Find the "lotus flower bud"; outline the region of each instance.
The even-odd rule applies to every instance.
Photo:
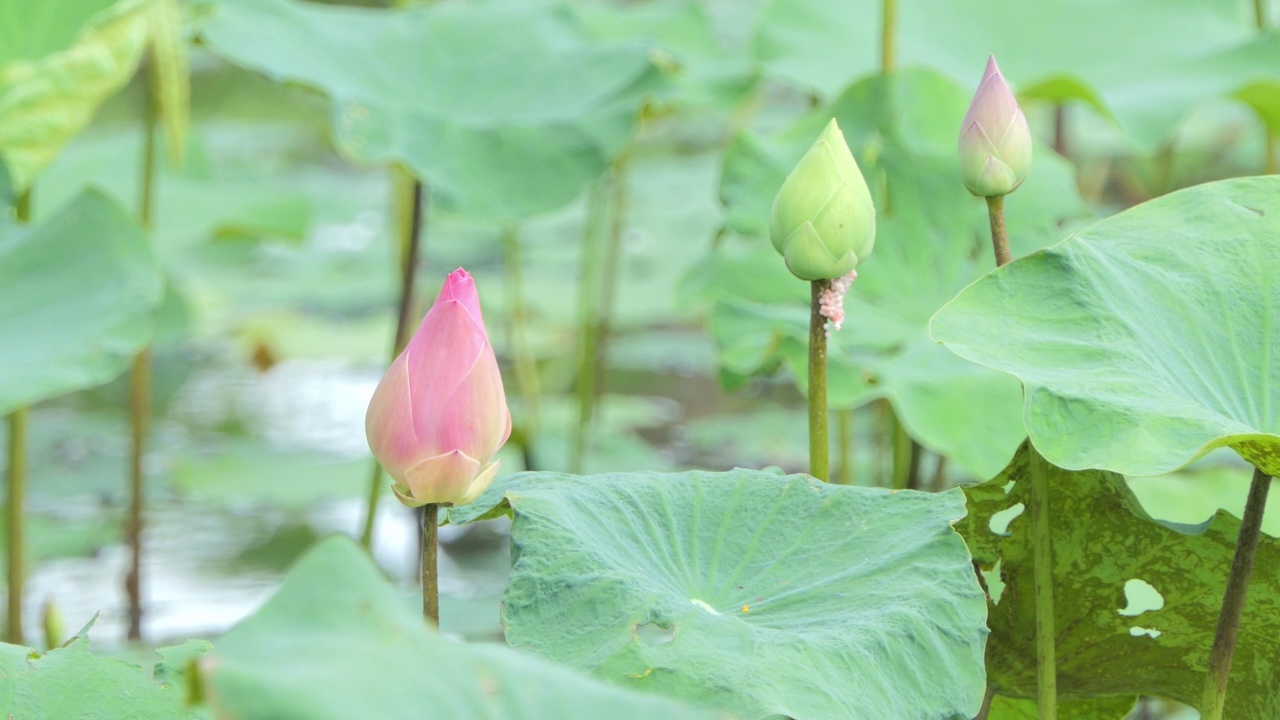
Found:
[[[435,302],[412,339],[386,372],[374,393],[366,415],[366,434],[372,452],[394,481],[393,490],[402,503],[413,508],[427,504],[460,505],[473,501],[491,484],[500,464],[493,457],[510,436],[511,422],[498,365],[485,329],[474,281],[461,267],[449,275]]]
[[[973,195],[985,197],[1000,196],[1011,192],[1021,184],[1029,172],[1032,161],[1032,139],[1026,119],[999,69],[993,56],[989,56],[983,78],[964,119],[959,139],[959,154],[963,182]]]
[[[810,281],[840,278],[846,275],[870,254],[874,245],[875,229],[875,209],[867,186],[834,118],[784,182],[773,203],[770,220],[770,235],[773,246],[783,256],[790,271],[801,279]]]

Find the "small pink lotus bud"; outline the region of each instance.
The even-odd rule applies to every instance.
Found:
[[[988,197],[1005,195],[1017,188],[1029,173],[1032,161],[1032,139],[1026,119],[992,56],[990,55],[982,80],[963,121],[959,141],[959,154],[963,182],[973,195]]]
[[[428,504],[462,505],[473,501],[491,484],[500,463],[492,458],[510,436],[511,420],[496,358],[487,337],[474,281],[461,267],[449,275],[437,299],[403,352],[391,365],[375,391],[366,415],[366,433],[372,453],[394,480],[393,489],[400,501],[411,508]]]

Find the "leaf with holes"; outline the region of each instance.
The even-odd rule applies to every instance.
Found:
[[[293,0],[220,0],[202,33],[210,47],[228,60],[280,80],[300,82],[324,91],[332,99],[332,132],[339,147],[351,157],[368,162],[403,162],[432,185],[433,199],[457,213],[487,220],[516,221],[565,206],[596,180],[633,135],[641,105],[665,84],[646,47],[636,44],[591,43],[565,15],[553,8],[508,4],[441,4],[398,11],[329,7]]]
[[[1098,470],[1075,472],[1051,467],[1051,518],[1058,694],[1064,700],[1143,694],[1198,704],[1240,522],[1222,510],[1198,527],[1154,521],[1141,507],[1120,475]],[[956,526],[968,544],[991,598],[986,664],[990,685],[1003,695],[1026,698],[1036,696],[1035,612],[1030,520],[1020,513],[1027,503],[1029,449],[1025,444],[1006,471],[989,482],[965,488],[971,513]],[[1280,715],[1280,689],[1274,681],[1274,668],[1280,665],[1280,574],[1280,541],[1265,535],[1257,551],[1257,568],[1247,598],[1227,701],[1226,717],[1261,718]]]
[[[513,720],[650,720],[655,717],[674,720],[728,720],[716,714],[614,687],[539,659],[497,645],[468,645],[452,642],[430,629],[414,606],[389,585],[363,549],[344,536],[326,538],[298,561],[274,596],[261,609],[227,633],[203,661],[211,703],[218,716],[246,720],[377,718],[383,720],[506,718]]]
[[[1227,445],[1268,474],[1280,474],[1280,345],[1280,249],[1280,176],[1228,180],[1195,187],[1155,199],[1081,230],[1063,242],[1019,260],[984,277],[939,311],[932,323],[933,336],[962,357],[1021,378],[1026,388],[1025,423],[1034,444],[1052,464],[1071,469],[1101,468],[1132,475],[1155,475],[1172,471],[1216,448]]]
[[[36,227],[0,223],[0,416],[28,404],[107,382],[122,371],[152,334],[153,315],[161,300],[162,283],[159,269],[143,231],[124,211],[96,191],[88,191]]]
[[[87,126],[100,104],[125,85],[134,73],[148,39],[148,0],[59,0],[55,2],[31,2],[27,0],[0,0],[0,158],[8,170],[15,193],[27,190],[36,174],[54,158],[63,145]]]
[[[513,571],[502,609],[509,642],[627,687],[662,693],[755,719],[779,714],[798,719],[972,717],[983,697],[984,603],[965,546],[950,525],[965,514],[960,491],[933,494],[828,485],[808,478],[737,469],[727,473],[621,473],[586,477],[527,472],[483,496],[470,516],[483,516],[506,501],[512,513]]]
[[[931,71],[905,70],[887,77],[877,76],[851,86],[836,101],[773,138],[740,135],[727,152],[720,193],[728,209],[728,226],[750,240],[727,239],[689,273],[685,291],[712,301],[711,327],[721,352],[722,367],[734,375],[763,374],[785,363],[802,388],[807,376],[808,290],[790,275],[763,236],[773,195],[792,166],[831,116],[838,120],[872,190],[878,209],[876,250],[858,269],[859,276],[845,300],[847,323],[830,337],[828,394],[833,407],[853,407],[877,398],[888,398],[909,434],[928,449],[948,455],[983,480],[1002,470],[1025,435],[1019,412],[1021,392],[1015,379],[951,357],[931,342],[925,331],[930,315],[993,265],[985,202],[971,196],[959,181],[956,133],[969,103],[969,94],[947,78]],[[1036,168],[1008,204],[1008,228],[1017,253],[1031,251],[1061,237],[1061,225],[1075,223],[1085,212],[1069,166],[1046,148],[1036,156]]]

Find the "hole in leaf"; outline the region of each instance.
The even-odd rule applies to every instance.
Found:
[[[666,628],[654,623],[649,623],[642,625],[638,625],[635,630],[636,637],[648,645],[653,646],[658,646],[672,642],[674,638],[674,628]]]
[[[1009,537],[1008,528],[1012,521],[1021,515],[1025,509],[1024,503],[1018,503],[1008,508],[995,513],[990,517],[989,524],[989,528],[993,534],[1005,537]]]
[[[1001,487],[1006,495],[1011,493],[1016,484],[1016,481],[1011,480]]]
[[[1153,638],[1157,638],[1163,633],[1157,629],[1145,628],[1138,626],[1132,626],[1129,630],[1131,636],[1137,637],[1144,636],[1144,635]]]
[[[1164,603],[1163,596],[1151,585],[1143,580],[1134,578],[1126,581],[1124,588],[1127,603],[1126,607],[1118,611],[1119,615],[1131,617],[1139,615],[1145,612],[1163,609]]]
[[[998,559],[990,570],[980,570],[990,598],[993,604],[998,605],[1005,589],[1005,584],[1001,576],[1001,569],[1002,559]]]

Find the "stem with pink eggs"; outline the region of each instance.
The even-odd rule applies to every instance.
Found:
[[[823,293],[832,283],[828,280],[816,280],[811,282],[811,310],[809,340],[808,375],[808,411],[810,475],[824,482],[830,480],[827,387],[827,319],[822,312],[821,300]]]

